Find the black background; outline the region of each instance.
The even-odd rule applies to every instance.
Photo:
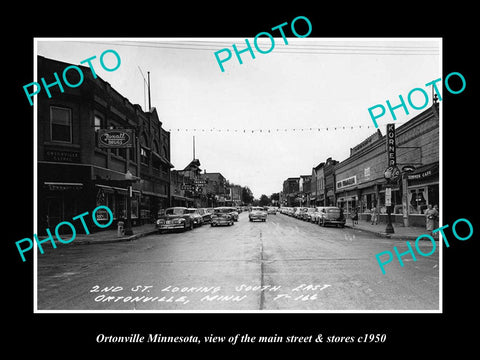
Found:
[[[376,6],[342,4],[336,8],[319,5],[294,8],[293,3],[275,3],[268,6],[223,3],[216,6],[192,5],[185,1],[179,10],[162,2],[148,4],[116,2],[101,9],[96,3],[35,5],[16,11],[9,9],[2,24],[5,50],[2,57],[3,68],[7,81],[3,83],[4,108],[8,111],[3,120],[3,209],[2,225],[6,233],[2,241],[3,279],[2,301],[4,312],[3,330],[8,334],[5,343],[17,356],[33,349],[34,356],[46,355],[50,357],[120,355],[128,348],[141,358],[153,353],[156,357],[179,356],[189,349],[198,356],[203,353],[213,356],[221,351],[244,351],[249,354],[262,350],[269,352],[292,350],[292,356],[321,356],[349,351],[387,356],[402,354],[406,356],[435,355],[448,348],[461,349],[463,353],[475,343],[476,275],[474,271],[480,230],[477,211],[477,142],[478,101],[477,72],[474,63],[477,58],[474,11],[456,3],[447,9],[432,1],[424,8],[406,3]],[[458,95],[450,95],[442,86],[443,106],[443,224],[451,224],[459,218],[467,218],[474,224],[474,236],[467,241],[457,241],[450,235],[450,247],[443,250],[443,314],[398,313],[394,314],[88,314],[33,314],[33,258],[22,264],[14,242],[33,235],[33,109],[26,100],[22,86],[33,81],[33,37],[237,37],[248,38],[301,15],[311,20],[313,29],[311,37],[443,37],[443,78],[452,71],[463,73],[467,83],[465,91]],[[383,344],[236,344],[193,345],[165,344],[96,344],[95,339],[98,333],[117,335],[160,333],[164,335],[209,335],[228,336],[247,333],[252,336],[291,335],[329,335],[360,336],[366,333],[387,334],[387,342]],[[165,350],[175,350],[170,355]]]

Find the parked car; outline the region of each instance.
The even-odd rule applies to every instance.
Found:
[[[161,232],[168,230],[181,229],[185,230],[189,229],[193,229],[194,225],[193,221],[190,215],[187,211],[187,207],[172,207],[166,209],[164,213],[160,215],[156,222],[155,226]]]
[[[314,212],[312,213],[311,218],[311,222],[318,224],[318,219],[319,221],[321,207],[316,207]]]
[[[209,212],[207,208],[199,208],[198,211],[201,216],[202,216],[204,224],[211,223],[211,219],[213,211],[211,212]]]
[[[252,207],[251,211],[249,213],[249,221],[260,220],[264,222],[266,221],[267,217],[267,213],[264,209],[263,207]]]
[[[298,219],[301,219],[303,217],[303,213],[306,212],[307,208],[305,207],[300,207],[296,208],[296,209],[294,213],[294,217]]]
[[[202,226],[203,224],[203,218],[200,214],[197,208],[187,208],[187,213],[191,216],[193,223],[195,227]]]
[[[321,207],[319,211],[320,214],[318,222],[320,226],[325,226],[329,224],[332,224],[343,228],[345,225],[345,221],[346,221],[343,213],[341,209],[337,207]]]
[[[237,208],[232,207],[225,206],[221,207],[218,207],[213,210],[215,210],[219,209],[223,212],[229,213],[234,221],[238,221],[239,214],[238,213],[236,209]]]
[[[211,225],[212,227],[222,225],[228,225],[230,226],[234,224],[234,220],[232,216],[228,210],[224,207],[217,207],[219,208],[214,208],[214,211],[211,217]]]
[[[312,221],[312,217],[314,213],[318,210],[314,207],[309,208],[302,214],[302,218],[303,220],[311,222]]]
[[[268,214],[272,214],[276,215],[277,213],[277,208],[275,207],[268,207],[267,212],[267,216]]]

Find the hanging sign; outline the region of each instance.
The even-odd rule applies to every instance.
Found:
[[[98,147],[103,148],[129,148],[134,146],[134,138],[132,129],[99,129],[97,135],[98,143]]]
[[[396,165],[396,150],[395,129],[395,124],[387,124],[387,131],[386,140],[388,167],[389,166],[395,167]]]

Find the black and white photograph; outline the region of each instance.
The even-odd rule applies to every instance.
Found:
[[[195,358],[220,354],[264,355],[335,357],[406,353],[434,356],[450,348],[466,351],[476,343],[476,332],[470,326],[474,318],[478,219],[476,187],[476,105],[478,97],[473,10],[461,4],[383,4],[357,3],[334,6],[280,3],[263,10],[243,3],[212,6],[183,3],[180,8],[138,3],[106,4],[29,4],[21,11],[9,11],[4,25],[5,105],[9,110],[2,127],[4,138],[3,196],[5,240],[4,310],[12,314],[5,323],[8,353],[34,348],[37,356],[54,358],[70,356],[90,357],[182,357],[191,350]]]
[[[310,20],[298,16],[288,38],[264,33],[250,41],[238,38],[72,39],[36,39],[37,80],[25,89],[29,101],[36,97],[36,185],[36,233],[40,242],[36,254],[36,311],[108,311],[306,312],[441,311],[441,264],[438,232],[441,204],[441,134],[442,128],[441,39],[309,38]]]

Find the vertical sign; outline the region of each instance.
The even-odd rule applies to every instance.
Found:
[[[387,134],[386,139],[387,143],[386,144],[387,149],[388,167],[392,166],[392,167],[396,166],[396,157],[395,128],[395,124],[387,124]]]
[[[389,187],[388,186],[385,190],[385,206],[391,206],[391,188]]]

